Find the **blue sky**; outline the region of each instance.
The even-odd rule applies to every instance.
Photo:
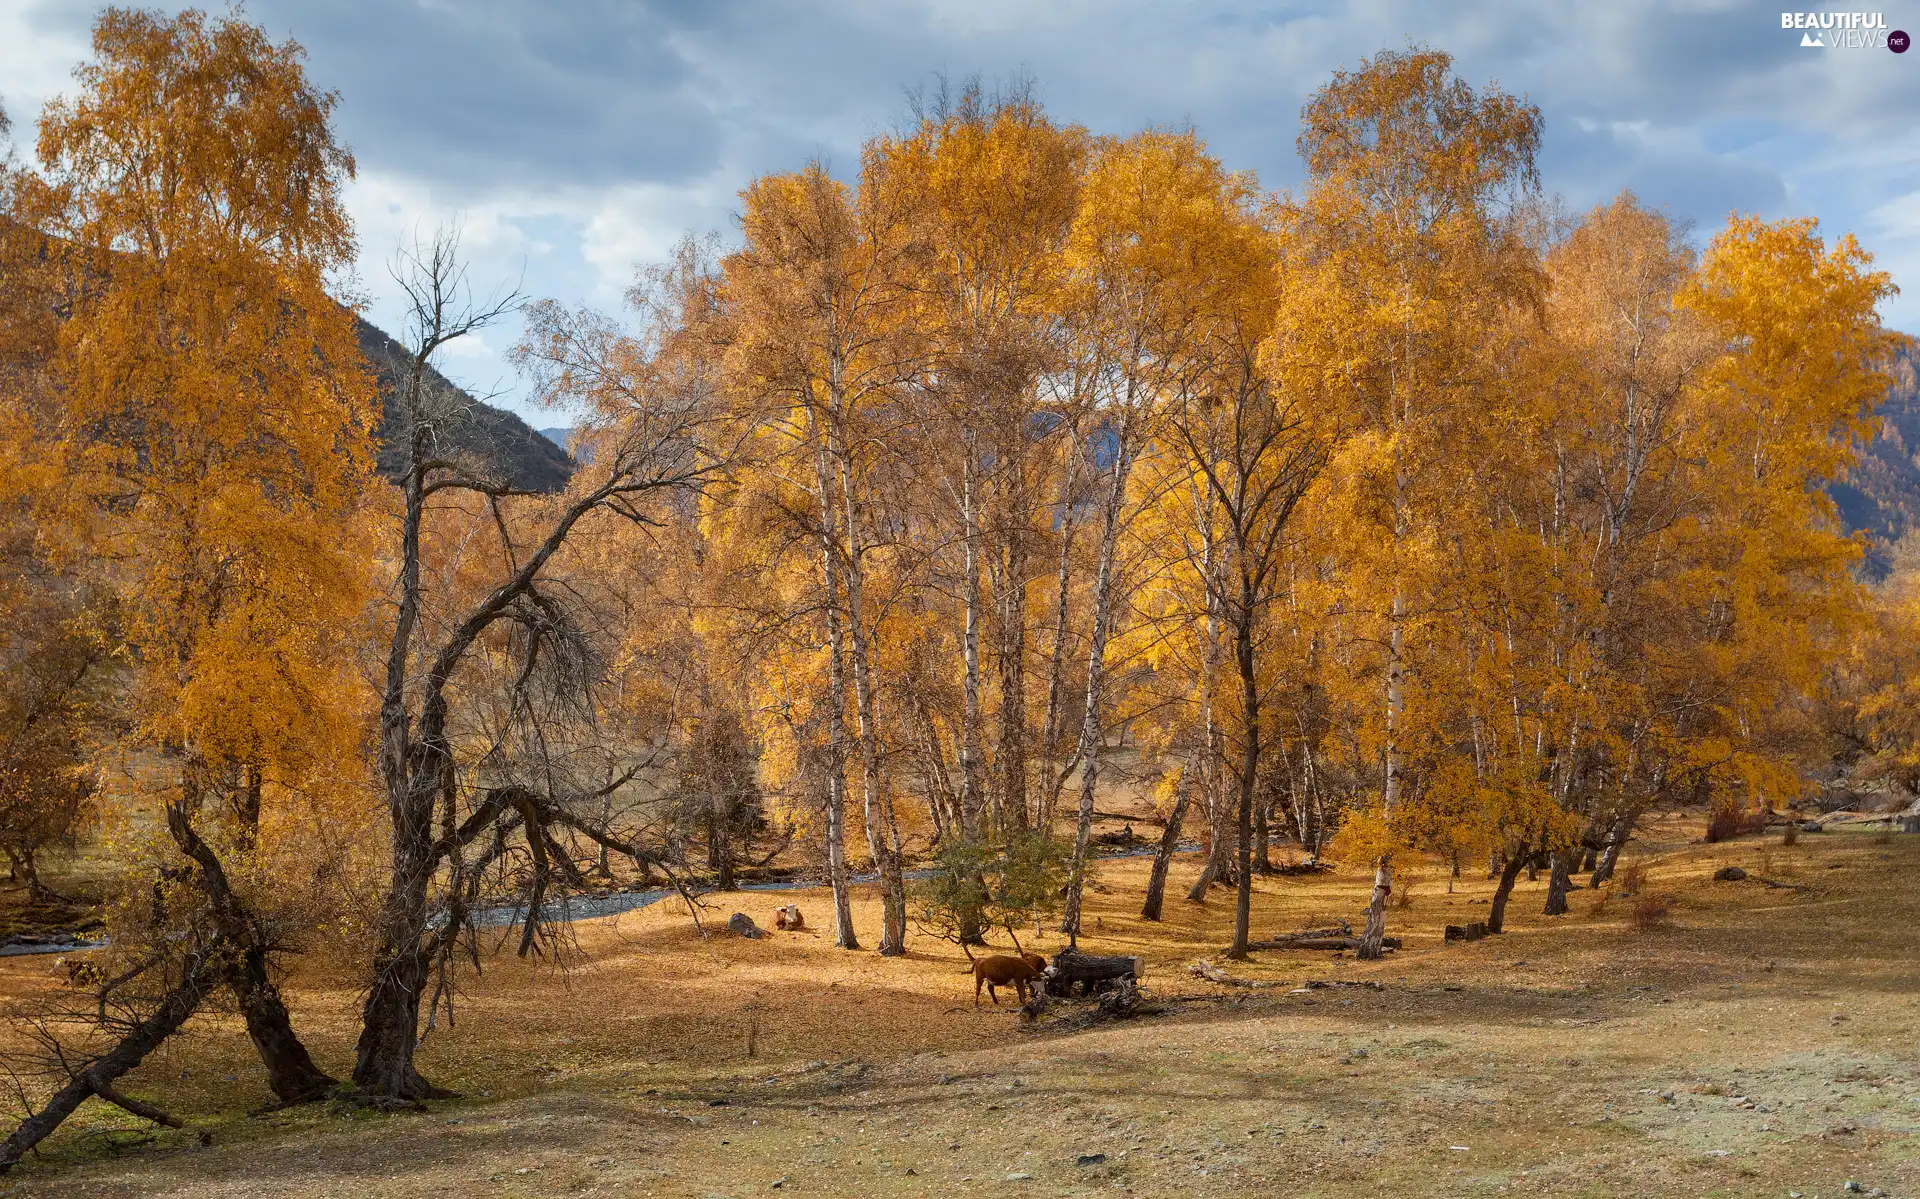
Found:
[[[247,17],[308,47],[311,76],[342,94],[338,128],[360,161],[350,198],[363,250],[357,282],[377,323],[399,331],[385,264],[413,232],[458,220],[476,282],[520,284],[531,294],[614,309],[638,265],[658,258],[686,230],[733,236],[737,192],[752,176],[821,158],[848,171],[864,138],[906,119],[908,91],[948,77],[1030,75],[1055,117],[1114,134],[1149,125],[1194,125],[1230,167],[1254,169],[1268,187],[1288,188],[1300,177],[1294,147],[1300,103],[1336,68],[1415,41],[1452,52],[1463,77],[1528,95],[1546,115],[1543,182],[1578,210],[1630,188],[1708,235],[1733,211],[1817,216],[1827,232],[1852,231],[1907,290],[1884,309],[1889,324],[1920,333],[1920,49],[1898,56],[1881,47],[1804,49],[1775,6],[1727,2],[1475,3],[1238,4],[1157,0],[892,0],[251,0]],[[41,102],[68,89],[97,6],[67,0],[0,0],[0,94],[24,146]],[[546,425],[563,418],[530,410],[504,353],[516,331],[502,327],[444,362],[449,375]],[[1886,27],[1920,33],[1920,0],[1883,10]]]

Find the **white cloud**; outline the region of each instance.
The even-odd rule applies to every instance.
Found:
[[[506,0],[450,0],[396,5],[378,0],[251,0],[248,17],[307,46],[312,77],[342,91],[341,126],[363,168],[347,197],[363,243],[359,280],[379,324],[399,317],[386,264],[403,240],[458,221],[476,287],[521,284],[529,294],[612,308],[641,263],[659,260],[685,231],[731,233],[737,192],[758,172],[793,169],[817,154],[844,175],[856,168],[861,140],[906,118],[906,93],[942,74],[999,79],[1030,72],[1053,112],[1103,133],[1191,121],[1232,168],[1253,168],[1270,187],[1298,179],[1294,146],[1300,102],[1333,71],[1382,50],[1421,41],[1453,52],[1463,77],[1528,94],[1546,113],[1545,183],[1582,207],[1628,187],[1709,231],[1731,210],[1817,214],[1829,233],[1854,227],[1914,294],[1889,306],[1888,319],[1920,330],[1920,237],[1913,229],[1920,145],[1906,127],[1920,107],[1919,55],[1802,51],[1774,12],[1727,0],[1618,0],[1605,4],[1546,6],[1527,0],[1434,5],[1417,0],[1169,5],[1156,0],[910,0],[878,6],[861,0],[553,0],[534,8]],[[85,54],[90,8],[60,0],[0,0],[0,94],[18,125],[28,127],[39,101],[69,87],[68,68]],[[503,326],[454,365],[464,380],[490,388],[512,377],[501,354],[518,332]]]

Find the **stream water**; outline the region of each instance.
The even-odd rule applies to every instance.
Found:
[[[669,887],[649,890],[566,897],[543,906],[543,918],[549,921],[589,919],[638,910],[679,895]],[[481,909],[474,914],[475,924],[480,927],[502,927],[517,924],[525,915],[525,904],[510,904]],[[740,884],[736,891],[783,891],[816,889],[825,885],[824,880],[809,878],[783,881]],[[1094,856],[1096,861],[1129,858],[1152,857],[1157,847],[1147,846]],[[932,877],[936,872],[929,869],[905,871],[904,878],[910,881]],[[1198,852],[1203,848],[1197,843],[1187,842],[1176,847],[1176,856]],[[850,876],[853,883],[877,882],[877,874],[867,873]],[[706,890],[692,892],[697,898],[728,893]]]
[[[638,910],[679,895],[671,887],[564,897],[543,906],[543,919],[550,921],[592,919]],[[106,940],[87,941],[72,939],[27,941],[0,945],[0,957],[73,952],[103,948]],[[491,905],[474,912],[476,926],[490,928],[509,927],[520,922],[527,912],[525,903]],[[821,880],[809,878],[782,881],[740,884],[738,891],[785,891],[814,889],[826,885]],[[1155,847],[1147,846],[1098,855],[1093,860],[1151,857],[1156,851]],[[1176,847],[1176,856],[1200,852],[1198,843],[1185,842]],[[904,872],[906,880],[930,878],[936,871],[924,869]],[[853,874],[854,883],[877,882],[877,874]],[[692,892],[696,898],[727,893],[708,890]]]

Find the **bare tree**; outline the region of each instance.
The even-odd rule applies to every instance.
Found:
[[[600,317],[537,305],[517,358],[532,371],[543,398],[584,403],[593,411],[592,460],[565,495],[549,499],[524,494],[436,451],[435,427],[449,391],[433,387],[432,360],[443,347],[491,325],[522,306],[517,292],[477,300],[468,286],[455,235],[443,234],[403,257],[396,276],[409,298],[411,359],[401,386],[408,417],[393,611],[380,720],[379,770],[391,824],[391,866],[380,914],[352,1079],[368,1100],[400,1103],[442,1094],[414,1068],[423,999],[472,920],[484,873],[506,853],[510,834],[523,840],[534,868],[526,919],[539,923],[549,882],[574,882],[579,871],[556,838],[562,830],[600,841],[619,853],[640,854],[638,847],[578,813],[596,810],[606,791],[559,793],[518,780],[476,789],[474,764],[460,761],[449,731],[482,636],[507,625],[516,629],[514,691],[526,703],[538,688],[563,689],[583,682],[570,612],[575,598],[554,576],[569,538],[589,522],[610,516],[646,525],[670,519],[665,500],[702,488],[721,468],[707,443],[714,411],[711,386],[698,364],[676,353],[675,332],[701,300],[697,264],[684,260],[667,281],[681,292],[659,296],[646,337],[625,338]],[[474,600],[429,594],[422,573],[422,533],[432,504],[458,499],[485,506],[499,531],[497,580]]]

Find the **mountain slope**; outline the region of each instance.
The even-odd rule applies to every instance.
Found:
[[[1891,548],[1905,533],[1920,526],[1920,377],[1920,345],[1909,339],[1892,366],[1893,386],[1878,412],[1878,427],[1873,439],[1862,448],[1858,462],[1845,479],[1826,485],[1849,532],[1866,531],[1870,543],[1864,571],[1871,577],[1883,577],[1891,565]]]
[[[436,370],[429,368],[427,391],[436,454],[458,461],[481,478],[530,491],[555,492],[565,488],[575,464],[566,451],[515,415],[474,399]],[[380,385],[382,408],[378,470],[391,479],[402,470],[402,446],[415,415],[401,410],[398,387],[411,358],[403,345],[365,320],[356,317],[359,346],[372,365]]]

